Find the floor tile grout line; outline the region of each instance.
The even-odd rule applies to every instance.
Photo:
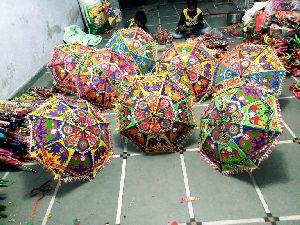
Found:
[[[282,140],[284,141],[279,141],[278,144],[287,144],[294,143],[294,141],[292,140]]]
[[[196,104],[198,103],[194,104],[193,106],[198,107],[206,107],[210,104],[206,103],[208,104]]]
[[[180,16],[176,6],[174,4],[173,6],[176,12],[177,16]]]
[[[291,144],[295,142],[292,140],[281,140],[283,141],[279,141],[278,144]],[[185,152],[196,152],[200,149],[196,148],[187,148],[186,147]],[[128,155],[129,157],[136,156],[140,156],[145,154],[142,152],[140,153],[129,153]],[[25,166],[31,166],[38,165],[38,163],[36,162],[30,162],[28,163],[24,163]],[[122,154],[116,154],[112,157],[115,158],[119,158],[123,157]],[[179,153],[178,151],[177,153]]]
[[[185,161],[184,159],[184,155],[182,154],[180,154],[180,156],[182,171],[184,180],[184,184],[186,193],[186,197],[189,198],[191,197],[189,185],[186,169]],[[195,217],[194,212],[193,205],[191,201],[188,201],[188,207],[190,219],[194,219]]]
[[[297,77],[293,76],[292,77],[296,82],[300,82],[300,81]]]
[[[279,100],[284,99],[296,99],[296,97],[294,96],[282,96],[284,97],[279,97]]]
[[[122,169],[120,181],[120,186],[119,191],[118,202],[116,216],[116,220],[115,224],[120,224],[122,208],[123,195],[124,191],[125,178],[126,172],[127,158],[123,158]],[[127,153],[127,143],[128,143],[127,139],[125,139],[124,148],[124,153]]]
[[[252,183],[259,198],[261,202],[266,214],[267,214],[271,213],[267,204],[259,187],[258,186],[256,181],[252,173],[248,173],[250,177],[250,179]]]
[[[293,138],[297,138],[297,136],[295,134],[283,119],[282,121],[283,123],[286,128],[289,132]]]
[[[51,199],[46,212],[44,218],[42,222],[42,225],[46,225],[47,221],[52,209],[56,196],[60,186],[58,182],[57,185],[56,185],[54,193]]]
[[[266,223],[265,218],[250,218],[246,219],[239,219],[227,220],[209,221],[205,221],[200,223],[203,225],[224,225],[239,224],[243,223],[243,224],[247,223],[251,224],[253,223],[257,223],[261,222]],[[278,217],[279,219],[279,221],[300,221],[300,215],[291,215],[289,216],[282,216]],[[187,223],[181,223],[178,225],[187,225]],[[190,224],[189,222],[188,224]]]
[[[295,220],[300,220],[300,215],[293,215],[289,216],[280,216],[278,217],[280,221],[284,221]]]
[[[236,224],[240,224],[244,223],[242,224],[249,223],[247,224],[254,223],[265,222],[264,218],[251,218],[249,219],[242,219],[232,220],[228,220],[214,221],[202,222],[202,225],[227,225]]]
[[[160,29],[161,27],[161,22],[160,15],[159,11],[157,11],[158,17],[158,22]]]
[[[164,25],[168,25],[177,24],[179,22],[176,21],[174,22],[164,23]]]
[[[10,172],[8,171],[6,172],[5,173],[2,178],[2,179],[6,179],[8,176]]]
[[[166,16],[162,16],[162,18],[166,18],[175,17],[177,18],[178,15],[168,15]]]

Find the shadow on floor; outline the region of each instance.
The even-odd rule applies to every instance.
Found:
[[[284,160],[283,153],[275,150],[271,153],[270,157],[263,162],[262,163],[258,169],[253,172],[253,174],[258,184],[261,188],[274,185],[278,183],[286,183],[290,181],[289,175],[286,166],[287,162]],[[235,174],[237,175],[232,175],[232,177],[245,182],[252,184],[251,180],[246,176],[241,176],[241,174]]]
[[[290,108],[292,108],[288,105],[290,105],[290,103],[289,99],[281,99],[283,100],[279,100],[280,106],[280,107],[282,110],[289,107]]]
[[[124,145],[123,136],[122,136],[118,133],[113,133],[112,136],[112,140],[120,140],[118,141],[113,141],[113,144],[116,149],[123,149],[124,147]]]
[[[76,181],[78,182],[66,183],[62,183],[59,191],[57,194],[57,197],[62,197],[66,195],[71,192],[72,192],[76,189],[82,186],[87,182],[85,181]]]

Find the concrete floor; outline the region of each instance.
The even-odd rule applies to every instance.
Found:
[[[141,153],[132,143],[126,143],[116,131],[116,120],[115,111],[109,111],[106,115],[112,126],[112,140],[116,155],[112,162],[97,175],[96,179],[88,183],[84,182],[65,184],[59,187],[56,182],[52,181],[51,185],[54,189],[41,200],[35,217],[34,224],[63,225],[72,225],[75,218],[80,219],[80,225],[103,225],[107,222],[111,224],[134,225],[165,225],[174,220],[181,224],[197,225],[202,224],[220,225],[225,224],[256,224],[300,225],[300,144],[293,143],[293,139],[300,136],[300,113],[299,100],[293,97],[292,93],[288,90],[288,85],[298,80],[294,78],[286,78],[280,99],[285,128],[280,141],[271,155],[252,175],[247,173],[231,176],[224,176],[210,167],[200,157],[196,151],[199,130],[197,128],[185,144],[185,152],[179,153],[149,156]],[[8,219],[0,219],[0,223],[16,225],[25,224],[29,221],[37,197],[30,198],[30,191],[53,177],[35,162],[27,165],[39,172],[35,174],[21,171],[0,171],[0,177],[6,177],[10,182],[9,188],[2,188],[1,193],[6,193],[5,203],[7,207]],[[160,7],[159,11],[148,13],[148,26],[154,32],[158,24],[170,30],[176,26],[179,13],[185,4],[175,3]],[[210,26],[219,28],[226,26],[226,15],[206,16],[206,21]],[[49,72],[43,71],[32,85],[48,86],[52,84],[52,79]],[[198,122],[209,100],[193,107]],[[180,203],[180,199],[188,195],[198,197],[199,200],[187,203]],[[126,19],[134,14],[133,10],[125,10],[122,17]],[[104,40],[98,47],[103,47],[110,36],[104,34]],[[232,47],[243,40],[235,39]]]

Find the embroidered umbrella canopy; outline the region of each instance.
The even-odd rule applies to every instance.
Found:
[[[57,180],[66,182],[84,179],[89,180],[95,177],[98,171],[102,169],[110,160],[113,154],[111,146],[110,129],[110,125],[106,118],[101,115],[100,111],[84,100],[74,100],[60,96],[56,96],[48,101],[35,111],[29,115],[31,131],[31,139],[30,154],[53,173]]]
[[[145,152],[174,152],[180,150],[182,143],[187,136],[193,129],[195,125],[193,116],[193,112],[190,103],[191,101],[189,92],[172,81],[168,76],[153,75],[151,76],[141,76],[132,87],[129,88],[122,99],[118,108],[119,129],[122,134],[133,142]]]
[[[281,115],[278,100],[274,92],[269,92],[262,88],[257,86],[252,86],[242,82],[240,85],[218,92],[214,97],[208,107],[203,114],[200,120],[200,155],[212,166],[225,174],[235,173],[243,171],[252,171],[257,168],[263,160],[267,158],[272,151],[272,147],[276,144],[282,131],[281,124]]]
[[[122,91],[124,87],[128,86],[131,79],[136,73],[133,64],[125,59],[125,57],[118,53],[114,52],[110,49],[102,49],[98,51],[91,54],[86,54],[80,65],[74,73],[77,77],[77,85],[79,96],[88,100],[92,103],[98,106],[103,110],[107,109],[112,108],[115,100]]]
[[[143,74],[150,73],[155,66],[157,56],[156,49],[156,43],[153,38],[142,29],[135,27],[128,29],[121,29],[116,31],[106,45],[106,47],[111,48],[117,52],[123,52],[128,60],[132,60],[135,64],[135,67],[137,71]]]
[[[282,82],[284,78],[285,73],[285,69],[284,67],[274,52],[271,47],[263,45],[251,45],[241,44],[237,46],[237,47],[225,54],[216,67],[213,77],[213,89],[216,91],[220,90],[225,87],[229,87],[235,83],[239,83],[239,78],[244,78],[248,81],[253,82],[262,86],[267,89],[275,92],[279,94],[280,92]]]
[[[195,101],[202,101],[209,92],[210,87],[214,68],[214,57],[210,55],[204,45],[201,45],[199,41],[195,40],[191,40],[181,43],[175,43],[167,50],[163,53],[161,58],[159,67],[160,71],[169,73],[175,80],[187,86],[192,92],[195,98]]]
[[[94,49],[84,46],[80,44],[63,44],[55,47],[52,54],[52,58],[48,64],[48,68],[52,71],[52,73],[54,80],[54,85],[59,89],[66,92],[77,93],[77,82],[76,77],[73,76],[74,72],[79,65],[84,55],[88,52],[95,51]]]

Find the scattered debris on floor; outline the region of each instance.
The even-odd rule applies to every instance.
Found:
[[[34,197],[41,193],[42,194],[35,202],[34,207],[31,214],[31,221],[34,221],[35,215],[38,209],[40,201],[46,196],[44,195],[52,191],[52,186],[50,185],[51,181],[52,180],[48,180],[40,186],[36,188],[32,189],[31,193],[30,191],[30,196],[33,197]],[[51,215],[48,215],[48,218],[51,217]],[[29,224],[26,225],[30,225],[30,221]]]
[[[172,225],[180,225],[175,221],[173,221],[169,224]]]
[[[296,143],[300,144],[300,139],[298,138],[296,138],[292,141],[295,143]]]
[[[194,197],[190,196],[192,197],[183,197],[180,199],[180,203],[184,203],[193,201],[200,200],[200,198],[198,197]]]
[[[73,220],[73,225],[80,225],[80,220],[78,220],[77,218]]]

